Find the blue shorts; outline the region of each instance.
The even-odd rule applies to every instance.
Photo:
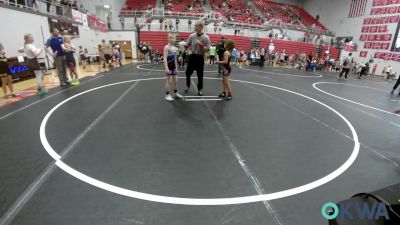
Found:
[[[176,76],[177,74],[177,73],[176,69],[172,69],[174,70],[169,70],[169,73],[166,75],[171,76]]]

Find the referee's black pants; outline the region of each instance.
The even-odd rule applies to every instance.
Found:
[[[201,55],[192,54],[191,56],[190,54],[188,65],[186,71],[186,84],[189,89],[191,83],[191,79],[190,79],[194,71],[196,71],[198,79],[198,82],[197,87],[200,92],[203,88],[203,83],[204,63],[204,57]]]
[[[400,77],[399,77],[396,83],[393,88],[393,91],[397,89],[400,84]]]

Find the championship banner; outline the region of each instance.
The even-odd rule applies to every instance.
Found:
[[[398,15],[394,16],[383,17],[369,18],[365,18],[363,22],[364,25],[368,25],[375,24],[373,25],[381,24],[396,23],[400,22],[399,21],[400,16]]]
[[[364,47],[366,49],[371,49],[372,47],[372,42],[365,42]]]
[[[372,26],[371,28],[370,26],[369,32],[372,33],[377,33],[378,29],[378,26]]]
[[[389,23],[398,23],[399,21],[400,16],[398,14],[397,16],[393,16],[389,17]]]
[[[386,33],[388,31],[387,26],[388,25],[384,25],[380,26],[363,26],[361,32],[364,33]]]
[[[363,26],[362,29],[362,31],[360,32],[365,33],[369,33],[370,27],[371,26]]]
[[[98,22],[98,27],[99,31],[103,32],[107,32],[108,30],[107,23],[104,21],[100,20],[96,21]]]
[[[354,44],[346,43],[344,46],[343,50],[349,52],[353,52],[357,51],[357,46]]]
[[[374,58],[381,59],[383,58],[383,54],[385,54],[381,52],[377,52],[374,54]]]
[[[373,7],[380,6],[385,6],[390,5],[399,4],[400,2],[399,0],[374,0],[372,5]]]
[[[94,30],[98,30],[98,21],[96,17],[95,16],[87,15],[88,23],[89,23],[89,27]]]
[[[367,56],[368,52],[369,51],[360,51],[360,57],[365,58]]]
[[[72,17],[73,21],[80,23],[82,23],[82,13],[76,10],[72,9]]]
[[[383,25],[378,27],[378,32],[383,33],[389,32],[388,31],[388,26],[387,25]]]
[[[400,62],[400,54],[393,54],[392,56],[392,60],[395,61]]]
[[[390,53],[383,53],[383,59],[386,60],[391,60],[392,59],[392,55],[394,54]]]
[[[392,6],[390,7],[374,8],[371,9],[371,11],[370,15],[374,15],[389,14],[393,14],[397,13],[398,9],[398,7],[396,6]]]
[[[359,40],[362,41],[366,41],[368,37],[368,35],[364,34],[361,35]]]
[[[87,31],[90,30],[88,22],[88,19],[86,14],[82,14],[82,19],[83,29]]]
[[[381,45],[380,49],[384,50],[388,50],[390,47],[390,43],[381,43]]]

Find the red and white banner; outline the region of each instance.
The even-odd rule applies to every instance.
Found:
[[[372,6],[374,7],[379,6],[383,6],[390,5],[399,4],[400,2],[399,0],[374,0]]]
[[[386,60],[390,60],[400,62],[400,54],[391,53],[377,52],[376,52],[374,56],[374,58],[376,58]]]
[[[98,27],[98,30],[102,32],[107,32],[108,30],[107,24],[106,22],[99,19],[97,23]]]
[[[369,18],[365,18],[363,23],[364,25],[368,25],[375,24],[373,25],[380,24],[396,23],[400,22],[399,21],[400,16],[398,15],[394,16],[383,17]]]
[[[389,30],[388,29],[387,25],[383,25],[379,26],[363,26],[362,29],[362,31],[360,32],[365,33],[385,33]]]
[[[367,56],[368,52],[369,51],[360,51],[360,57],[365,58]]]
[[[371,35],[362,34],[360,37],[360,41],[391,41],[392,37],[392,34],[369,34]]]
[[[82,20],[82,13],[76,10],[72,9],[72,17],[73,21],[80,23],[84,22]]]
[[[367,0],[352,0],[350,8],[349,15],[348,17],[351,18],[359,17],[365,15],[366,8],[367,4]]]
[[[388,50],[390,46],[390,43],[373,42],[365,42],[364,47],[364,49],[373,49]]]
[[[344,46],[343,50],[349,52],[353,52],[357,51],[357,45],[348,43],[347,42]]]
[[[374,8],[371,9],[371,11],[370,15],[374,15],[389,14],[396,14],[398,10],[398,6],[390,6],[390,7]]]

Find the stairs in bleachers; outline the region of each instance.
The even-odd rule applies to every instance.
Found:
[[[307,53],[306,54],[312,53],[316,53],[316,48],[317,46],[313,43],[297,42],[293,41],[281,40],[272,40],[275,46],[275,52],[282,52],[284,49],[287,54]],[[168,41],[168,32],[160,31],[140,31],[140,39],[142,42],[146,42],[150,44],[153,51],[162,50]],[[236,49],[241,50],[247,51],[253,48],[252,43],[250,37],[242,36],[228,35],[212,34],[208,34],[212,43],[217,44],[223,35],[227,39],[231,39],[235,41]],[[264,47],[264,48],[268,49],[271,39],[267,38],[258,38],[258,47],[260,48]],[[187,32],[179,32],[179,36],[177,36],[177,41],[178,43],[182,38],[185,42],[191,33]],[[339,55],[339,50],[333,47],[330,47],[331,56],[337,59]],[[328,46],[322,46],[322,53],[328,50]]]

